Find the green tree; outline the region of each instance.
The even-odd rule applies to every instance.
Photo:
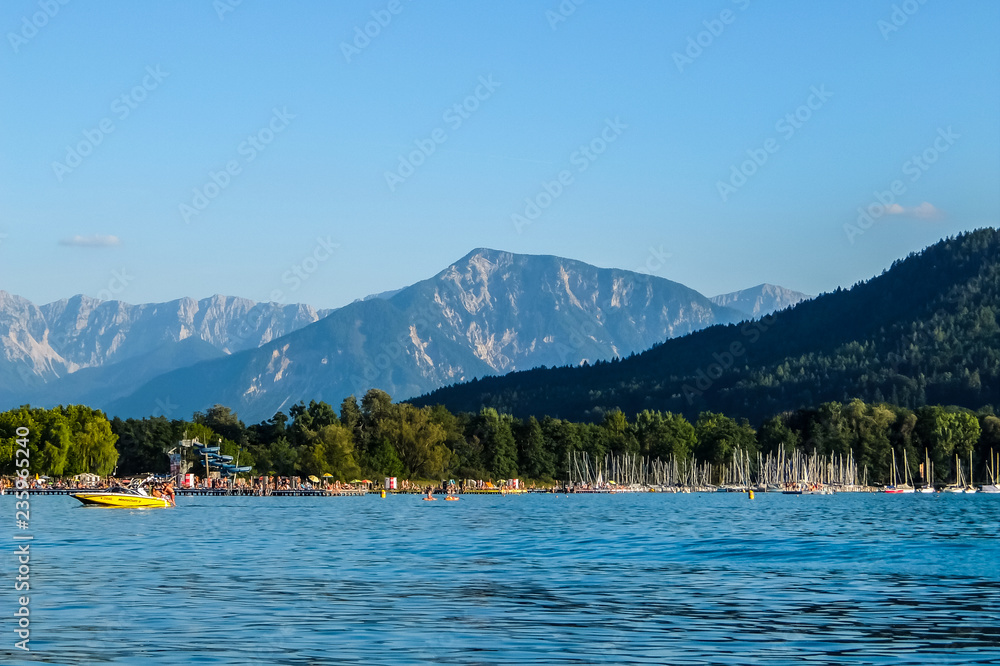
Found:
[[[511,426],[513,421],[509,415],[500,415],[494,408],[483,408],[473,423],[473,430],[475,435],[482,444],[485,470],[492,479],[497,480],[517,477],[517,449]]]
[[[546,442],[540,423],[532,416],[525,422],[516,426],[514,430],[518,453],[518,469],[530,479],[549,480],[555,476],[555,461],[552,454],[546,447]]]
[[[781,416],[774,416],[764,422],[758,433],[758,443],[762,452],[775,453],[782,451],[787,455],[791,454],[799,445],[801,441],[801,435],[791,428],[785,418]]]
[[[388,440],[382,439],[374,448],[370,454],[366,457],[365,467],[372,476],[396,477],[404,476],[405,468],[395,449]]]
[[[993,415],[985,414],[980,417],[980,426],[981,432],[978,451],[979,449],[979,455],[988,459],[991,452],[1000,451],[1000,418]]]
[[[715,465],[727,464],[731,462],[733,453],[736,449],[740,449],[749,454],[756,453],[756,433],[745,420],[739,423],[733,419],[722,414],[710,412],[703,412],[699,417],[695,426],[697,441],[697,455],[699,459],[708,461]]]
[[[72,441],[72,433],[68,419],[58,410],[52,410],[34,409],[33,414],[39,429],[36,450],[32,452],[32,469],[39,474],[57,477],[62,477],[65,473]],[[34,439],[34,431],[31,438]]]
[[[340,407],[340,423],[351,432],[354,440],[357,451],[362,454],[366,453],[368,449],[368,442],[364,436],[364,432],[362,426],[362,414],[354,394],[343,400]]]
[[[579,426],[571,421],[546,417],[541,420],[542,431],[546,441],[546,449],[552,452],[556,468],[561,474],[566,471],[570,453],[574,451],[582,450],[582,445]]]
[[[119,454],[115,447],[118,437],[112,431],[110,423],[102,412],[79,405],[71,405],[60,409],[68,422],[71,433],[71,445],[67,454],[67,463],[64,474],[73,475],[87,472],[103,476],[109,476],[115,469]]]
[[[40,446],[40,427],[30,407],[23,406],[18,409],[0,413],[0,473],[7,475],[13,475],[16,471],[16,458],[24,456],[17,456],[15,452],[20,447],[17,443],[18,438],[17,433],[18,428],[27,428],[29,432],[29,443],[28,450],[30,470],[36,469],[36,459]]]
[[[963,460],[969,460],[981,435],[981,427],[979,421],[973,413],[966,411],[952,413],[952,423],[953,435],[955,443],[954,450]]]
[[[276,441],[257,450],[257,471],[263,474],[273,473],[279,476],[293,476],[296,470],[297,455],[296,451],[285,436],[281,436]]]
[[[696,448],[697,440],[694,426],[680,414],[648,410],[645,410],[637,415],[635,429],[641,453],[655,459],[667,460],[672,456],[680,460],[687,460]]]
[[[979,422],[972,413],[950,411],[940,406],[925,406],[916,410],[917,419],[915,433],[917,440],[929,450],[935,469],[935,477],[940,478],[955,478],[953,456],[957,456],[962,460],[966,460],[978,441],[981,433]]]
[[[424,479],[441,479],[449,465],[451,453],[444,444],[447,435],[444,429],[430,418],[430,412],[427,408],[419,409],[409,404],[403,403],[379,411],[380,424],[378,430],[389,441],[394,443],[398,456],[411,476]]]
[[[360,475],[360,470],[354,455],[354,446],[351,431],[337,421],[322,426],[318,431],[310,431],[308,435],[309,441],[300,448],[297,463],[297,471],[304,476],[313,475],[318,477],[328,473],[340,481],[350,481]]]
[[[601,425],[604,430],[603,437],[605,444],[604,448],[612,453],[619,455],[626,454],[637,454],[640,447],[633,428],[620,408],[606,413]]]
[[[157,473],[165,473],[169,471],[169,460],[166,452],[175,446],[180,438],[176,436],[172,425],[163,415],[140,420],[131,418],[126,420],[115,417],[111,422],[111,430],[118,438],[116,445],[119,453],[117,475],[133,475],[146,472]]]
[[[196,412],[193,417],[194,422],[205,426],[221,437],[238,444],[246,444],[245,426],[238,418],[237,414],[228,407],[216,404],[204,413]]]

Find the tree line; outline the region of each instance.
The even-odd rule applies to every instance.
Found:
[[[0,472],[13,474],[17,427],[30,429],[31,472],[58,478],[83,473],[128,475],[169,472],[168,452],[184,437],[219,446],[242,465],[252,465],[254,475],[304,476],[328,474],[342,481],[389,476],[424,480],[521,478],[549,484],[565,479],[568,453],[579,450],[598,460],[608,454],[630,454],[656,459],[697,460],[719,466],[728,465],[738,449],[751,455],[796,451],[823,455],[852,453],[872,482],[889,482],[893,455],[901,466],[904,452],[915,479],[925,454],[933,461],[937,482],[955,479],[954,456],[959,456],[964,467],[973,456],[976,480],[983,480],[990,451],[1000,451],[1000,421],[989,407],[974,412],[960,407],[926,406],[915,409],[854,399],[771,416],[758,425],[706,410],[690,421],[684,414],[645,409],[629,418],[622,410],[608,411],[599,422],[579,422],[549,417],[518,418],[487,407],[476,413],[453,413],[444,407],[394,403],[387,393],[373,388],[358,401],[353,395],[344,400],[338,410],[324,402],[300,403],[261,423],[245,426],[231,409],[219,404],[184,421],[155,417],[108,420],[102,412],[78,405],[48,409],[23,407],[0,414]]]

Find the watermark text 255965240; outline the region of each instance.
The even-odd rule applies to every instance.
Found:
[[[23,542],[30,541],[33,537],[25,532],[29,529],[30,513],[30,503],[26,490],[30,482],[30,450],[29,446],[30,430],[25,427],[18,427],[16,431],[15,466],[16,466],[15,523],[19,531],[13,537],[16,544],[15,554],[16,560],[16,574],[14,588],[16,592],[28,592],[30,588],[30,544]],[[19,640],[14,643],[15,648],[30,652],[30,597],[26,595],[18,598],[17,609],[13,615],[17,618],[14,632]]]

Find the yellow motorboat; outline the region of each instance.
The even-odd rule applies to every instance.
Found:
[[[144,484],[139,484],[133,487],[126,488],[119,486],[115,486],[106,490],[83,491],[71,494],[85,505],[124,508],[162,508],[174,506],[172,502],[164,497],[157,497],[149,495],[142,486]]]

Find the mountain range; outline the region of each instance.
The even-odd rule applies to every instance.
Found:
[[[712,325],[733,323],[790,305],[808,297],[769,284],[709,299],[688,287],[662,278],[623,270],[599,268],[569,259],[478,249],[429,279],[400,290],[375,295],[335,310],[318,310],[306,305],[283,305],[223,296],[138,305],[79,296],[40,306],[0,290],[0,409],[26,403],[48,406],[76,401],[122,416],[186,416],[217,403],[232,407],[248,422],[260,421],[301,400],[337,401],[375,386],[402,400],[448,384],[535,367],[587,364],[638,353],[656,344]]]
[[[782,412],[815,408],[823,402],[847,402],[855,398],[912,408],[931,403],[1000,410],[1000,230],[982,229],[945,240],[896,262],[880,275],[851,287],[824,294],[785,310],[737,325],[723,323],[665,342],[633,357],[579,367],[529,370],[443,388],[410,402],[420,405],[444,404],[450,411],[477,411],[486,406],[521,417],[543,415],[581,421],[600,420],[605,413],[618,408],[630,415],[648,409],[670,411],[694,418],[708,410],[757,421]],[[747,304],[755,299],[747,294],[719,300]]]
[[[737,310],[747,317],[756,318],[793,306],[809,297],[801,293],[778,286],[767,284],[762,284],[751,288],[716,296],[709,299],[715,304]]]

